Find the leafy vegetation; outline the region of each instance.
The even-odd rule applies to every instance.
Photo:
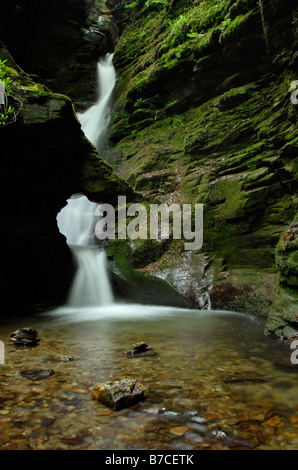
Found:
[[[1,60],[0,58],[0,81],[4,84],[7,95],[8,94],[12,93],[12,81],[8,74],[9,74],[9,68],[5,65],[7,61],[8,60]]]
[[[11,79],[8,74],[9,68],[5,65],[7,61],[5,60],[1,60],[0,58],[0,83],[1,83],[3,87],[4,95],[6,96],[12,93],[12,85],[13,81]],[[6,103],[3,103],[2,106],[3,108],[1,113],[0,114],[0,126],[3,126],[10,122],[14,120],[15,116],[15,109],[14,107],[10,105],[6,108]]]
[[[5,125],[9,122],[13,121],[15,116],[15,108],[11,106],[8,106],[8,107],[4,112],[0,114],[0,126],[4,126]]]

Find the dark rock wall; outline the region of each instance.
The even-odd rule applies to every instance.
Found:
[[[63,237],[59,232],[56,223],[56,216],[70,195],[81,190],[80,175],[84,161],[89,153],[84,147],[78,123],[74,119],[71,102],[62,98],[49,99],[32,99],[31,103],[26,103],[18,120],[1,128],[2,163],[1,180],[1,218],[2,222],[1,245],[5,247],[1,267],[1,297],[9,311],[33,309],[36,304],[46,306],[58,304],[64,300],[74,271],[71,255]],[[48,112],[51,105],[57,108],[55,116],[48,117]],[[41,114],[45,115],[43,120]]]
[[[108,52],[113,51],[117,33],[117,29],[113,21],[107,21],[100,27],[97,22],[99,15],[103,14],[104,3],[93,0],[54,0],[49,2],[44,0],[10,0],[0,4],[0,35],[1,39],[9,49],[17,63],[29,73],[37,74],[52,90],[64,94],[77,101],[93,101],[95,96],[96,64],[98,58]]]
[[[100,9],[94,1],[66,0],[49,2],[31,1],[10,1],[0,4],[0,41],[9,45],[10,51],[4,45],[0,49],[0,66],[0,71],[7,84],[8,105],[14,110],[6,123],[0,120],[1,164],[1,200],[0,204],[1,232],[0,242],[2,247],[0,292],[2,303],[2,314],[33,312],[37,309],[51,308],[64,302],[75,271],[75,266],[64,236],[59,233],[56,220],[57,213],[66,205],[66,201],[72,194],[84,192],[93,201],[113,202],[116,194],[133,195],[129,185],[114,174],[111,167],[98,156],[94,148],[84,136],[74,112],[72,101],[68,97],[49,90],[48,85],[52,84],[55,91],[73,90],[73,96],[82,101],[91,100],[95,87],[95,75],[88,78],[87,83],[74,90],[73,85],[84,80],[85,69],[83,63],[76,63],[78,75],[73,76],[69,68],[77,55],[85,53],[85,65],[94,70],[98,56],[112,50],[115,39],[115,29],[108,27],[106,35],[96,30],[91,41],[84,49],[84,28],[92,27],[93,21],[97,19]],[[40,79],[35,75],[27,75],[18,65],[32,73],[40,75]],[[63,78],[63,73],[67,68],[70,75]]]
[[[71,255],[64,236],[59,233],[56,220],[57,213],[66,205],[66,199],[73,194],[83,192],[95,201],[112,201],[115,193],[129,194],[129,186],[112,173],[112,169],[98,157],[94,148],[86,139],[75,116],[71,101],[65,96],[42,91],[42,86],[36,84],[23,74],[14,76],[17,91],[14,95],[15,102],[20,106],[16,120],[0,127],[1,143],[1,201],[0,205],[1,223],[1,245],[4,249],[1,261],[1,298],[7,311],[21,313],[60,304],[65,300],[75,269]]]

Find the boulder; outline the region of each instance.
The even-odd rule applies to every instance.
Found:
[[[114,410],[118,410],[120,409],[129,407],[138,403],[146,398],[148,394],[148,388],[136,380],[132,379],[124,379],[124,380],[112,382],[104,383],[97,386],[92,390],[91,394],[92,398],[108,406]]]

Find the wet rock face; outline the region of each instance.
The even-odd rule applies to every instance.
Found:
[[[278,294],[270,310],[265,331],[269,335],[274,335],[286,340],[296,337],[298,334],[298,295],[297,291],[298,287],[298,221],[297,214],[293,221],[281,236],[276,248],[275,254],[276,266],[278,271],[280,283]]]
[[[276,260],[277,266],[280,272],[281,277],[281,281],[283,284],[293,288],[298,288],[298,214],[295,219],[288,229],[282,235],[276,250]]]
[[[101,384],[97,386],[92,390],[91,395],[93,399],[97,400],[115,410],[129,407],[136,404],[145,399],[148,394],[148,390],[149,389],[136,380],[129,379],[125,380]]]
[[[25,309],[37,303],[43,305],[59,303],[64,300],[74,271],[72,258],[64,237],[59,233],[55,216],[66,203],[66,199],[73,193],[80,190],[80,171],[87,154],[84,150],[84,142],[79,132],[79,126],[74,117],[70,101],[65,97],[56,95],[54,100],[52,95],[45,92],[45,96],[32,96],[23,100],[24,104],[16,122],[1,129],[1,141],[5,152],[2,159],[1,186],[3,194],[0,204],[1,216],[6,229],[1,235],[1,241],[6,248],[1,268],[4,281],[2,285],[4,303],[11,306],[12,310],[18,310],[18,305],[23,305]]]

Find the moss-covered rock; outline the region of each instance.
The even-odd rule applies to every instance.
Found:
[[[135,245],[129,245],[128,241],[116,240],[110,242],[107,247],[107,251],[113,275],[112,277],[113,285],[116,296],[119,300],[133,301],[153,305],[164,305],[191,308],[192,304],[187,299],[177,288],[164,280],[158,278],[145,270],[137,269],[148,263],[148,259],[153,260],[159,259],[166,246],[160,246],[152,241],[141,240]]]
[[[145,399],[149,394],[148,388],[136,380],[130,379],[125,379],[118,381],[105,383],[98,385],[92,389],[91,394],[92,398],[108,406],[114,410],[118,410],[132,406],[137,404]]]
[[[129,182],[150,201],[204,203],[204,243],[202,252],[212,259],[224,259],[230,278],[214,276],[213,304],[217,307],[233,309],[266,315],[275,301],[278,288],[278,273],[274,273],[275,265],[275,248],[281,236],[287,229],[297,210],[296,188],[297,168],[297,114],[291,102],[290,84],[297,78],[292,59],[297,42],[293,19],[295,1],[255,2],[251,0],[195,1],[191,3],[174,0],[170,2],[160,2],[158,8],[147,11],[144,2],[120,2],[122,11],[133,12],[132,22],[126,23],[122,15],[121,35],[115,51],[115,64],[119,72],[114,101],[115,112],[111,130],[111,160],[114,170]],[[167,251],[154,261],[148,256],[148,264],[141,269],[157,276],[166,273],[166,266],[182,265],[183,251],[176,256],[170,242]],[[296,254],[289,252],[284,272],[293,288],[296,260]],[[196,282],[204,285],[203,275]],[[193,273],[200,271],[191,263]],[[287,38],[283,32],[286,28],[289,32]]]
[[[283,233],[280,239],[276,249],[276,265],[280,273],[280,282],[285,285],[294,288],[298,289],[298,217],[296,214],[296,217],[286,232]]]
[[[298,297],[297,290],[294,290],[287,287],[280,286],[275,300],[269,312],[265,330],[265,334],[270,335],[274,335],[288,340],[287,335],[284,329],[288,326],[298,333],[297,323],[298,313]]]

